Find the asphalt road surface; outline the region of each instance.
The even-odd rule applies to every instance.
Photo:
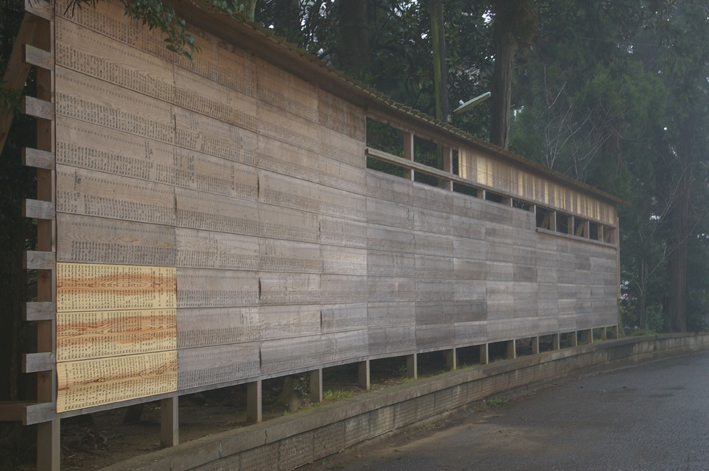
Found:
[[[301,469],[314,470],[334,469],[357,470],[526,470],[709,470],[709,352],[702,352],[560,383],[496,406],[471,403],[466,410],[442,422],[407,431],[348,452],[325,459]]]

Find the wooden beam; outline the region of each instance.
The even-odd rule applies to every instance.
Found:
[[[323,387],[322,368],[319,368],[310,372],[310,401],[314,403],[322,403],[324,398]]]
[[[23,61],[27,64],[49,70],[54,70],[54,57],[52,53],[25,43],[23,53]]]
[[[37,471],[59,471],[61,459],[60,442],[60,419],[56,419],[46,422],[37,424]]]
[[[54,20],[54,5],[46,1],[40,0],[25,0],[24,3],[25,12],[29,13],[33,15],[44,19],[50,21]]]
[[[406,377],[408,378],[417,379],[418,376],[417,371],[417,354],[406,355]]]
[[[414,162],[414,134],[410,132],[404,132],[403,135],[404,141],[403,145],[404,149],[404,159],[411,162]],[[408,180],[414,180],[414,170],[410,167],[405,167],[404,172],[404,178]]]
[[[56,367],[56,360],[54,352],[39,352],[41,353],[24,354],[22,358],[22,369],[23,373],[34,373],[42,371],[53,371]]]
[[[54,320],[56,317],[56,302],[26,302],[24,308],[24,313],[23,317],[25,321],[33,321]]]
[[[54,119],[54,104],[51,102],[28,96],[22,96],[22,113],[41,119],[52,120]]]
[[[35,251],[25,251],[24,269],[51,270],[55,267],[55,252]]]
[[[179,445],[179,399],[178,395],[173,397],[164,399],[161,400],[161,432],[160,437],[161,447],[173,447]]]
[[[251,422],[258,423],[262,421],[262,383],[261,379],[256,381],[247,383],[247,419]]]
[[[40,219],[49,220],[55,218],[55,204],[51,202],[29,199],[25,199],[23,202],[22,211],[23,217],[34,219]]]
[[[55,157],[54,153],[37,149],[27,148],[23,148],[22,155],[22,164],[25,166],[48,170],[55,170]]]
[[[360,388],[366,391],[369,391],[371,387],[370,364],[370,360],[366,360],[358,363],[358,384]]]

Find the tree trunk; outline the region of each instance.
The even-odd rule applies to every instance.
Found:
[[[508,150],[509,129],[513,64],[515,46],[513,36],[499,27],[494,29],[493,35],[495,58],[495,64],[491,90],[491,128],[490,143]]]
[[[433,52],[434,72],[434,81],[436,104],[436,118],[447,122],[449,114],[447,72],[445,46],[445,32],[443,18],[442,0],[432,0],[430,5],[432,48]]]
[[[692,113],[680,123],[678,147],[676,149],[677,193],[672,208],[673,237],[675,248],[670,257],[668,268],[671,290],[669,305],[669,317],[672,330],[678,332],[685,332],[687,328],[686,321],[687,275],[688,242],[690,235],[689,206],[690,203],[694,138],[696,114]]]
[[[340,67],[345,70],[354,72],[356,74],[366,70],[369,64],[369,59],[370,51],[368,37],[368,27],[367,4],[366,0],[340,0],[340,34],[338,48],[340,63]]]

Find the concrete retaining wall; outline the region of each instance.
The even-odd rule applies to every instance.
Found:
[[[589,344],[453,372],[370,393],[251,426],[192,441],[178,446],[127,460],[104,469],[112,471],[220,471],[289,470],[390,432],[446,414],[469,403],[516,388],[547,382],[573,374],[584,374],[679,354],[695,352],[709,349],[709,334],[667,334],[654,337],[637,337]]]

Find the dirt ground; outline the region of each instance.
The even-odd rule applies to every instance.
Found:
[[[138,422],[124,423],[127,407],[63,420],[61,425],[62,471],[82,471],[102,468],[138,455],[160,449],[160,401],[145,404]],[[246,385],[241,385],[179,397],[180,443],[250,425],[246,417]],[[0,471],[35,471],[35,440],[33,427],[13,426],[0,429]],[[323,374],[324,404],[366,393],[357,386],[357,364],[324,369]],[[406,368],[405,357],[375,360],[370,363],[371,389],[375,391],[405,382]],[[286,406],[276,402],[283,388],[284,377],[263,381],[263,417],[265,421],[290,413]],[[445,358],[440,352],[417,355],[419,379],[446,372]],[[298,410],[319,406],[308,401],[309,375],[294,375],[295,389],[303,398]],[[479,348],[458,349],[458,362],[460,367],[473,367],[479,363]],[[490,361],[504,359],[505,344],[491,344]],[[531,345],[518,344],[518,355],[531,353]],[[540,344],[542,351],[549,349],[551,345]]]

